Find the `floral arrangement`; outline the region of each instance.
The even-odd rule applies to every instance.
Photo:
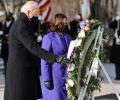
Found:
[[[100,21],[96,20],[83,20],[80,25],[81,30],[78,34],[77,38],[75,40],[71,41],[70,46],[68,52],[67,58],[70,59],[72,57],[76,58],[75,59],[75,63],[68,64],[68,79],[66,85],[68,96],[69,100],[77,100],[80,90],[81,87],[85,87],[85,85],[86,85],[84,81],[86,77],[86,70],[91,66],[91,62],[92,62],[95,56],[95,52],[92,51],[93,47],[94,40],[97,32],[96,33],[96,29],[100,26],[102,26],[102,23]],[[99,72],[100,74],[100,70],[98,70],[97,75],[98,76],[92,76],[89,83],[87,90],[86,97],[85,95],[84,100],[88,100],[88,98],[92,93],[92,92],[96,90],[100,90],[100,77],[101,79]],[[100,51],[100,54],[102,54],[103,51]]]

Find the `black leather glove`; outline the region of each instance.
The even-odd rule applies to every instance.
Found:
[[[54,89],[53,88],[53,82],[49,80],[44,82],[46,88],[50,90]]]
[[[75,57],[73,56],[72,55],[68,61],[68,63],[75,63]]]
[[[61,63],[59,64],[64,64],[64,65],[68,63],[69,60],[68,60],[66,55],[62,55],[64,56],[59,56],[56,58],[56,62]]]

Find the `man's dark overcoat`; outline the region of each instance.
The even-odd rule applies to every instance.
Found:
[[[37,57],[42,58],[48,61],[49,62],[54,62],[57,56],[49,53],[41,48],[40,47],[36,40],[34,33],[34,30],[30,21],[24,13],[21,13],[17,20],[16,21],[13,25],[10,31],[9,36],[9,55],[8,59],[6,76],[5,85],[5,89],[4,100],[36,100],[37,98],[42,96],[40,85],[38,69],[37,65],[39,62]]]

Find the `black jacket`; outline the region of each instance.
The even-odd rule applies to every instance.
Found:
[[[111,50],[110,58],[110,62],[115,63],[116,63],[120,64],[120,45],[116,45],[115,41],[116,43],[116,38],[114,36],[113,40],[113,44]],[[118,21],[116,20],[112,21],[109,25],[109,27],[113,29],[115,31],[118,25]],[[118,30],[118,36],[120,36],[120,30]],[[119,25],[120,27],[120,22]]]
[[[5,60],[9,59],[8,58],[8,39],[9,31],[11,27],[14,22],[14,18],[12,18],[11,21],[10,25],[7,27],[7,22],[6,20],[3,26],[3,33],[2,42],[1,53],[1,57]]]
[[[77,38],[79,25],[79,21],[74,20],[70,22],[70,34],[73,40]]]
[[[57,56],[49,53],[40,47],[36,40],[33,27],[31,23],[27,17],[24,13],[21,13],[17,20],[13,25],[10,31],[9,36],[9,55],[8,59],[6,76],[5,85],[5,91],[4,100],[36,100],[37,98],[42,96],[40,85],[39,75],[37,66],[39,62],[38,59],[38,57],[46,60],[49,62],[54,62]]]

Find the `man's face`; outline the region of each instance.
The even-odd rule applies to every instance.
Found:
[[[37,8],[33,9],[35,10],[29,11],[28,10],[28,15],[29,19],[33,18],[34,16],[38,16],[39,12],[39,9]]]

